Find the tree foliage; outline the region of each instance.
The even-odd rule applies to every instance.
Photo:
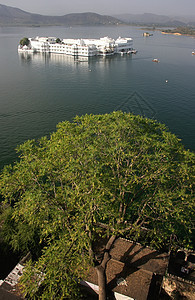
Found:
[[[61,43],[61,39],[59,38],[57,38],[56,41],[56,43]]]
[[[30,42],[28,38],[26,37],[22,38],[20,41],[20,45],[22,46],[26,46],[24,45],[28,46]]]
[[[6,237],[13,247],[31,250],[32,245],[42,245],[42,251],[34,265],[29,265],[23,278],[24,291],[32,297],[36,294],[39,299],[78,298],[77,289],[77,283],[85,274],[92,257],[94,241],[100,226],[105,225],[109,237],[124,234],[139,238],[143,228],[147,228],[145,238],[152,245],[158,247],[170,244],[170,237],[174,235],[179,243],[188,247],[191,245],[194,213],[193,181],[194,177],[194,153],[186,151],[178,139],[167,130],[165,126],[152,120],[130,114],[119,112],[115,112],[104,115],[87,115],[75,118],[73,122],[63,122],[57,125],[57,131],[48,138],[44,137],[40,141],[31,140],[18,147],[21,159],[13,166],[4,167],[0,180],[0,188],[5,207],[9,206],[8,218],[3,218],[8,233]],[[36,278],[40,283],[40,278],[44,278],[38,290]]]

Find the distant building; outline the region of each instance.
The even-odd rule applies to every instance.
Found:
[[[153,34],[151,34],[148,32],[144,32],[143,35],[145,37],[153,36]]]
[[[133,49],[133,42],[132,38],[123,38],[119,37],[119,38],[115,40],[109,37],[105,37],[98,39],[64,39],[61,41],[55,37],[38,37],[34,38],[29,38],[30,44],[27,46],[18,45],[18,52],[31,52],[52,53],[56,53],[69,55],[76,56],[87,56],[87,57],[99,55],[107,56],[108,55],[112,55],[118,53],[132,53]]]

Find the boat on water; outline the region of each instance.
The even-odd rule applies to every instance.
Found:
[[[195,51],[192,51],[192,55],[195,55]]]
[[[123,51],[122,50],[121,55],[128,54],[136,54],[137,52],[137,50],[135,49],[131,49],[127,51]]]
[[[155,58],[151,60],[154,62],[159,63],[160,62],[159,59]]]
[[[133,49],[127,52],[129,54],[136,54],[137,52],[137,50],[135,49]]]

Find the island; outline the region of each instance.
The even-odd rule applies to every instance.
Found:
[[[85,56],[90,57],[88,56],[104,55],[102,56],[112,55],[117,53],[121,54],[127,54],[136,53],[136,50],[132,49],[133,43],[132,38],[124,38],[120,37],[115,40],[109,37],[105,37],[98,39],[61,39],[54,37],[44,37],[28,38],[24,37],[24,38],[20,40],[20,43],[18,47],[18,52],[23,53],[25,52],[30,53],[38,52],[45,53],[54,53],[65,54],[75,56]]]
[[[181,35],[194,36],[195,38],[195,28],[193,27],[183,26],[179,26],[181,27],[178,27],[174,29],[169,29],[161,31],[163,35],[164,34],[168,34]]]

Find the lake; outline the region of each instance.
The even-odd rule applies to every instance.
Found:
[[[16,146],[29,139],[37,139],[44,135],[48,135],[56,129],[56,124],[64,120],[71,120],[75,115],[108,113],[117,109],[147,116],[166,124],[170,131],[178,136],[184,145],[191,150],[195,151],[195,57],[191,53],[195,48],[195,38],[184,36],[164,35],[159,31],[154,31],[152,37],[143,37],[144,29],[127,26],[101,27],[74,27],[70,28],[62,27],[0,27],[0,168],[9,163],[13,163],[17,156],[15,150]],[[61,38],[97,38],[108,36],[115,39],[119,37],[132,37],[134,42],[134,48],[138,50],[137,55],[117,55],[110,57],[94,57],[79,63],[75,61],[73,57],[58,54],[44,55],[39,54],[29,55],[18,55],[17,48],[20,38],[27,37],[44,36],[55,36]],[[161,61],[157,63],[152,62],[152,58],[157,58]]]

